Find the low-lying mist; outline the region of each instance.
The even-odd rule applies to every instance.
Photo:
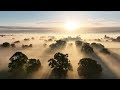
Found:
[[[67,79],[81,79],[83,78],[79,76],[77,71],[78,65],[79,60],[85,57],[89,57],[97,61],[98,61],[98,63],[102,65],[103,69],[103,71],[100,77],[98,77],[99,79],[103,78],[104,79],[108,79],[108,78],[112,79],[116,79],[120,78],[120,70],[119,72],[120,64],[120,52],[119,43],[117,42],[104,42],[102,41],[98,43],[101,43],[106,46],[109,50],[110,48],[111,55],[105,55],[96,50],[94,50],[95,52],[94,54],[88,55],[83,54],[76,46],[75,43],[75,41],[67,41],[67,44],[65,48],[61,49],[56,49],[54,50],[50,49],[49,45],[56,42],[55,41],[55,40],[59,40],[60,38],[64,38],[64,35],[60,36],[53,36],[56,38],[51,41],[49,41],[47,40],[51,37],[48,37],[49,35],[44,36],[44,37],[41,35],[27,35],[21,36],[17,35],[19,36],[10,36],[0,37],[0,44],[4,43],[2,42],[7,42],[12,43],[15,41],[19,40],[21,42],[19,43],[15,43],[16,47],[15,48],[9,47],[11,48],[4,48],[0,47],[0,79],[8,79],[17,78],[21,78],[30,79],[28,78],[37,79],[49,79],[51,74],[51,69],[48,65],[48,60],[52,58],[53,58],[55,53],[60,52],[68,55],[69,60],[70,60],[73,67],[73,71],[69,71],[68,74]],[[30,59],[34,58],[40,60],[42,67],[38,70],[27,76],[11,76],[8,71],[8,63],[10,62],[9,58],[16,52],[21,52],[25,54]],[[30,44],[34,45],[32,47],[22,48],[22,45],[28,45]],[[97,41],[90,41],[88,40],[87,42],[91,43]],[[28,41],[23,40],[26,38],[30,38],[29,39]],[[44,47],[44,44],[46,44],[46,47]],[[33,37],[34,37],[34,39],[30,39]],[[95,37],[93,38],[97,38],[99,37]],[[72,45],[69,44],[72,43]],[[91,37],[90,35],[89,38]],[[85,39],[87,38],[82,38]]]

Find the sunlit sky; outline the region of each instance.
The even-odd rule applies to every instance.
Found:
[[[79,23],[80,26],[83,27],[111,27],[120,26],[120,11],[0,11],[0,26],[22,26],[39,27],[59,27],[63,26],[64,23],[68,21],[73,21]]]

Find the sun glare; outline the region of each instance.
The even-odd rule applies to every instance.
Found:
[[[80,27],[76,22],[68,21],[70,22],[66,22],[64,25],[65,29],[73,31],[74,30],[78,29]]]

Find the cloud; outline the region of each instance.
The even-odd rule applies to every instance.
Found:
[[[118,21],[110,19],[98,18],[100,19],[89,19],[88,24],[90,26],[104,27],[106,26],[107,27],[111,27],[120,26],[120,21]]]
[[[65,22],[59,21],[40,21],[36,23],[37,26],[44,27],[59,27],[63,26],[63,23]]]
[[[64,22],[56,21],[41,21],[39,22],[35,23],[37,24],[62,24]]]

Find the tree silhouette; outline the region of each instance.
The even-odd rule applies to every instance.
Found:
[[[15,47],[15,46],[14,42],[12,45],[11,43],[11,47]]]
[[[32,47],[34,45],[30,44],[29,47]]]
[[[84,43],[82,46],[81,51],[85,53],[86,54],[90,54],[94,52],[93,48],[88,44],[90,43]]]
[[[65,77],[67,74],[68,70],[73,70],[72,67],[71,62],[70,64],[70,60],[68,60],[68,54],[63,54],[58,52],[58,54],[57,52],[54,56],[54,60],[53,58],[49,60],[48,59],[49,65],[52,69],[53,67],[52,73],[57,76],[61,77]]]
[[[62,40],[57,40],[56,43],[57,45],[64,46],[66,45],[66,41]]]
[[[101,49],[105,48],[103,47],[105,46],[100,43],[91,43],[91,46],[94,48]]]
[[[52,39],[48,39],[48,41],[54,41]]]
[[[17,52],[8,60],[12,61],[8,64],[9,70],[9,71],[14,73],[15,74],[19,75],[20,74],[26,74],[26,75],[33,72],[33,71],[37,71],[41,66],[41,63],[39,59],[28,59],[28,57],[24,54],[21,52]]]
[[[22,48],[25,48],[32,47],[32,44],[28,45],[22,45]]]
[[[80,60],[78,64],[79,66],[77,70],[79,75],[79,76],[83,76],[87,78],[90,78],[100,74],[102,72],[102,68],[100,64],[96,64],[98,63],[94,60],[90,58],[84,58]]]
[[[82,46],[82,43],[84,42],[80,41],[75,41],[76,46],[79,46],[77,47]]]
[[[54,43],[53,43],[48,46],[52,49],[58,48],[56,47],[58,46]]]
[[[100,52],[106,54],[110,54],[109,50],[106,48],[104,48],[100,50]]]
[[[34,40],[34,37],[30,38]]]
[[[15,43],[20,43],[20,41],[14,41],[16,42],[12,42]]]
[[[29,38],[25,38],[24,41],[29,41]]]
[[[119,35],[116,39],[120,41],[120,37]]]
[[[27,61],[26,68],[27,73],[32,73],[30,72],[36,71],[40,68],[41,64],[40,60],[38,59],[39,60],[35,59],[30,59]]]
[[[10,47],[10,43],[6,42],[5,42],[0,46],[5,47]]]
[[[120,42],[120,37],[119,35],[116,39],[112,38],[112,41],[119,42]]]
[[[66,43],[66,41],[61,40],[57,40],[56,43],[53,43],[48,46],[52,49],[60,48],[60,49],[65,47]]]
[[[21,52],[17,52],[8,60],[12,61],[8,64],[8,66],[10,69],[10,71],[16,71],[14,72],[19,71],[23,70],[23,67],[26,62],[27,62],[28,58],[26,55]]]

